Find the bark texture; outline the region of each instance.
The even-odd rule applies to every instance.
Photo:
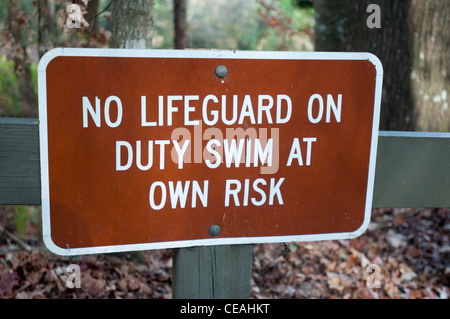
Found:
[[[357,51],[374,53],[381,60],[384,70],[383,90],[380,125],[380,129],[387,130],[450,131],[450,113],[448,109],[447,92],[449,85],[449,74],[448,70],[450,61],[449,40],[449,24],[450,2],[446,0],[425,1],[421,0],[344,0],[340,1],[326,0],[316,0],[314,4],[316,9],[315,46],[317,51]],[[367,21],[372,12],[366,12],[369,4],[377,4],[380,9],[381,28],[368,28]]]
[[[17,50],[13,56],[14,66],[14,72],[16,76],[20,95],[20,102],[22,106],[23,114],[26,117],[37,117],[37,101],[33,86],[32,77],[30,67],[31,63],[31,59],[27,50],[28,42],[26,38],[25,28],[19,24],[26,23],[21,6],[21,2],[18,1],[8,0],[9,31],[14,41],[17,45]]]
[[[187,46],[188,37],[187,36],[187,32],[186,9],[186,0],[174,0],[174,35],[175,33],[174,40],[174,45],[175,49],[185,49]]]
[[[147,49],[151,47],[153,24],[153,0],[122,0],[120,1],[114,1],[112,12],[112,35],[110,47],[115,48],[142,49]]]

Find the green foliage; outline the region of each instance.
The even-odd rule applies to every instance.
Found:
[[[17,231],[22,236],[26,231],[30,224],[34,225],[38,225],[38,221],[40,213],[40,208],[36,207],[21,205],[15,205],[14,210],[15,216],[14,221]]]
[[[153,43],[153,47],[163,49],[169,49],[173,48],[174,29],[173,14],[173,0],[154,0],[154,18]]]
[[[30,69],[32,80],[33,88],[36,98],[38,95],[38,90],[37,73],[38,64],[39,63],[35,62],[30,65]]]
[[[256,2],[245,0],[238,0],[216,1],[213,6],[209,5],[206,0],[191,0],[189,3],[188,13],[189,25],[189,34],[190,46],[196,48],[238,49],[255,49],[261,36],[263,24],[257,12],[258,6]]]
[[[10,117],[19,116],[23,115],[22,110],[20,103],[20,94],[16,76],[14,72],[14,62],[9,60],[4,56],[0,56],[0,116],[5,116]],[[39,63],[35,62],[30,65],[30,69],[32,78],[34,93],[37,97],[38,94],[37,79],[37,67]]]
[[[24,205],[18,205],[14,207],[15,215],[15,223],[17,230],[19,234],[23,234],[25,232],[27,225],[27,213]]]
[[[275,50],[308,51],[313,50],[312,31],[314,24],[314,12],[313,8],[305,8],[297,6],[294,0],[256,0],[259,4],[259,14],[265,23],[263,35],[260,40],[257,50]]]
[[[21,114],[21,108],[19,102],[19,94],[17,81],[16,77],[14,73],[14,61],[8,61],[5,56],[0,56],[0,116],[13,116]]]
[[[306,8],[297,5],[294,0],[216,0],[212,2],[208,0],[187,0],[188,48],[205,48],[251,50],[312,50],[311,36],[302,31],[311,29],[314,25],[314,10],[310,7]],[[155,18],[153,42],[154,48],[173,48],[174,27],[173,18],[173,0],[155,0],[154,9]],[[271,25],[272,20],[276,23]]]

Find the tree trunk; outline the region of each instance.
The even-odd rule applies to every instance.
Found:
[[[417,112],[417,126],[420,130],[431,131],[450,131],[450,114],[448,96],[450,85],[450,27],[449,23],[450,7],[450,1],[446,0],[436,0],[430,1],[416,0],[412,2],[410,12],[414,42],[413,71],[411,77],[413,96],[416,102]]]
[[[92,35],[97,33],[98,29],[97,16],[99,9],[99,0],[93,0],[89,1],[86,8],[87,12],[85,16],[85,18],[89,24],[88,33],[89,37],[93,36]]]
[[[24,117],[37,117],[37,101],[33,86],[32,78],[30,68],[31,60],[27,52],[27,42],[25,39],[24,28],[19,24],[22,18],[20,18],[21,10],[21,2],[13,0],[8,0],[9,31],[13,38],[17,48],[13,58],[15,64],[14,71],[17,79],[20,96],[20,101],[22,108]]]
[[[187,32],[186,9],[186,0],[174,0],[174,43],[175,49],[185,49],[187,46]]]
[[[38,3],[38,49],[39,59],[49,50],[53,48],[53,43],[51,39],[52,30],[51,9],[50,4],[48,0],[39,0]]]
[[[358,0],[315,0],[316,15],[315,40],[316,51],[364,51],[374,53],[381,60],[384,70],[383,90],[381,110],[380,129],[387,130],[428,130],[435,131],[450,130],[450,116],[446,99],[446,90],[449,86],[448,80],[449,52],[448,47],[449,35],[448,24],[449,4],[447,0],[424,1],[420,0],[380,0],[376,1]],[[366,11],[369,4],[377,4],[380,8],[381,28],[368,28],[367,20],[371,13]],[[433,46],[429,46],[433,38]],[[435,104],[439,100],[440,105]]]
[[[123,0],[121,1],[114,1],[112,12],[112,31],[110,47],[115,48],[142,49],[151,48],[152,33],[153,25],[153,0]]]

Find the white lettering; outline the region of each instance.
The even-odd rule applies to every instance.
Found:
[[[216,110],[212,110],[209,114],[213,115],[213,119],[211,120],[208,119],[207,109],[208,105],[208,103],[211,99],[214,103],[218,103],[218,100],[216,96],[212,95],[208,95],[204,98],[202,106],[203,117],[203,121],[208,125],[214,125],[217,123],[219,115],[218,117],[218,113],[220,113]]]
[[[174,148],[176,151],[178,155],[178,169],[182,169],[183,168],[184,154],[185,153],[189,143],[189,140],[186,140],[184,143],[182,148],[181,149],[179,145],[177,140],[172,140],[173,144],[174,144]]]
[[[177,207],[177,203],[180,202],[180,208],[185,208],[190,182],[191,181],[186,181],[183,189],[182,182],[177,180],[175,190],[174,187],[173,183],[174,184],[173,180],[168,182],[169,188],[169,193],[170,195],[172,208],[174,209]]]
[[[171,144],[169,140],[156,140],[155,143],[156,145],[160,145],[160,169],[164,169],[165,167],[165,145]]]
[[[136,141],[136,163],[137,167],[141,170],[147,170],[151,168],[153,163],[153,141],[149,140],[148,143],[148,164],[145,166],[142,165],[141,152],[141,141]]]
[[[156,126],[158,124],[155,122],[147,122],[146,107],[146,96],[141,96],[141,126],[144,127]]]
[[[277,95],[277,100],[276,119],[276,123],[281,124],[287,123],[290,119],[292,114],[292,102],[289,96],[285,95]],[[283,119],[281,116],[281,109],[282,101],[286,101],[286,107],[287,107],[286,111],[286,115]]]
[[[189,102],[195,100],[193,101],[199,100],[199,96],[197,95],[187,95],[186,97],[185,95],[184,108],[184,124],[187,125],[199,125],[199,121],[197,120],[190,120],[189,117],[189,113],[195,111],[195,107],[191,107]]]
[[[299,141],[299,139],[298,138],[294,138],[291,148],[286,166],[291,166],[293,159],[297,159],[298,160],[298,164],[299,166],[303,166],[303,162],[301,152]]]
[[[319,122],[321,120],[323,113],[324,104],[322,96],[318,94],[313,94],[310,98],[308,102],[308,119],[311,123],[315,124]],[[312,110],[314,103],[315,100],[318,100],[318,104],[319,108],[318,113],[316,117],[313,116],[313,110]]]
[[[237,143],[235,139],[232,139],[229,146],[229,141],[230,140],[226,139],[223,141],[224,145],[224,155],[225,159],[226,167],[230,167],[233,160],[234,158],[234,161],[235,167],[239,167],[243,153],[244,145],[244,139],[239,139],[239,147],[235,147]]]
[[[266,144],[266,146],[263,151],[261,145],[259,138],[255,140],[254,159],[254,167],[257,167],[258,163],[259,163],[258,158],[259,158],[262,165],[263,165],[267,158],[267,164],[269,167],[272,166],[272,160],[273,142],[272,138],[269,138]]]
[[[266,200],[266,195],[264,191],[260,188],[259,189],[258,184],[267,185],[267,182],[262,178],[257,178],[253,183],[253,189],[258,193],[261,195],[261,199],[258,202],[253,196],[251,199],[252,204],[256,206],[260,206],[264,204]]]
[[[255,119],[252,105],[250,97],[250,95],[245,95],[240,116],[238,123],[238,124],[242,124],[244,123],[244,119],[245,117],[249,117],[250,118],[250,122],[251,124],[255,124]]]
[[[243,96],[242,104],[239,104],[239,95],[232,95],[232,102],[230,96],[224,95],[218,96],[209,94],[204,97],[197,95],[178,95],[158,96],[158,121],[151,121],[147,119],[147,101],[146,96],[141,96],[141,127],[166,125],[173,126],[174,113],[181,112],[178,108],[183,107],[183,124],[187,126],[199,126],[202,122],[209,126],[214,126],[221,120],[225,125],[242,124],[279,124],[283,124],[288,122],[292,115],[292,103],[291,99],[288,95],[282,94],[277,94],[275,103],[275,96],[264,94],[259,94],[253,98],[248,94]],[[83,110],[85,113],[83,124],[87,126],[87,115],[89,111],[98,127],[100,124],[100,114],[92,106],[87,98],[83,96]],[[193,120],[192,115],[201,111],[202,120]],[[164,124],[164,111],[167,111],[167,120]],[[176,101],[181,101],[182,103],[174,105]],[[197,106],[194,102],[196,101],[200,102]],[[119,125],[115,121],[112,125]],[[201,110],[196,110],[201,105]],[[165,99],[168,104],[165,106]],[[232,103],[227,104],[227,101]]]
[[[122,171],[127,170],[131,167],[133,160],[133,152],[131,144],[125,141],[116,141],[116,171]],[[125,146],[127,150],[128,158],[126,164],[124,165],[121,164],[121,146]]]
[[[299,138],[294,138],[286,165],[287,166],[291,166],[294,159],[297,159],[298,163],[298,166],[303,166],[304,164],[302,157],[301,149],[299,141]],[[312,143],[317,141],[317,137],[309,137],[307,138],[303,138],[303,142],[307,142],[306,159],[306,166],[310,166],[311,162]]]
[[[262,125],[262,113],[265,112],[267,118],[268,124],[272,124],[272,118],[270,113],[270,109],[272,108],[274,103],[273,98],[269,95],[258,95],[258,119],[257,123]],[[267,105],[264,104],[264,100],[268,100]]]
[[[159,210],[163,208],[165,205],[167,193],[166,192],[166,188],[163,182],[159,181],[158,181],[151,184],[149,194],[149,199],[150,207],[155,210]],[[158,186],[161,190],[161,199],[159,204],[155,204],[155,190]]]
[[[341,118],[342,100],[342,94],[338,94],[338,101],[337,106],[331,94],[327,94],[327,107],[326,122],[328,123],[332,120],[330,119],[331,115],[331,111],[332,109],[334,115],[337,122],[341,122]]]
[[[199,199],[204,208],[208,206],[208,193],[209,181],[204,179],[203,186],[203,191],[199,183],[197,180],[192,181],[168,181],[167,184],[169,189],[167,193],[167,188],[163,181],[159,181],[153,182],[149,190],[149,203],[151,208],[155,210],[162,210],[166,204],[167,196],[170,196],[170,207],[173,209],[181,208],[185,208],[187,203],[187,199],[189,195],[189,191],[191,188],[191,208],[197,208],[197,199]],[[161,196],[159,197],[155,195],[158,187],[160,190]]]
[[[239,201],[238,194],[241,189],[241,184],[238,180],[234,179],[228,180],[227,178],[226,182],[225,191],[225,207],[229,207],[230,201],[230,196],[233,196],[235,206],[240,206]],[[236,186],[236,188],[232,189],[231,188],[232,184]]]
[[[82,97],[83,119],[83,127],[88,127],[88,111],[91,116],[96,126],[99,127],[101,126],[101,116],[100,103],[100,99],[97,97],[95,97],[95,112],[93,108],[93,107],[88,98],[88,97],[84,96]]]
[[[196,208],[196,201],[197,197],[199,198],[203,206],[203,207],[207,207],[208,201],[208,193],[209,181],[207,180],[204,181],[203,190],[204,191],[202,191],[198,182],[194,180],[193,182],[192,189],[192,208]]]
[[[278,182],[275,178],[271,178],[270,180],[268,192],[269,196],[267,196],[266,192],[261,188],[260,189],[259,185],[267,186],[267,181],[262,178],[256,179],[252,184],[253,191],[259,194],[260,200],[252,194],[250,190],[250,183],[249,179],[244,179],[244,189],[241,195],[242,186],[241,182],[236,179],[230,179],[226,180],[225,191],[225,207],[230,206],[232,200],[235,206],[241,206],[239,196],[243,197],[242,206],[248,206],[249,200],[255,206],[262,206],[266,202],[267,198],[269,198],[268,205],[274,205],[274,200],[276,196],[279,205],[284,205],[283,198],[281,192],[281,186],[285,179],[286,178],[282,177],[278,179]]]
[[[277,196],[278,201],[280,205],[284,205],[282,197],[280,190],[280,187],[283,182],[285,179],[283,176],[282,179],[281,177],[275,185],[275,179],[273,178],[270,179],[270,186],[269,201],[269,205],[273,205],[273,202],[274,196]]]
[[[105,104],[105,120],[106,124],[110,127],[116,127],[120,125],[122,118],[123,111],[122,110],[122,104],[120,99],[116,96],[111,96],[106,99]],[[110,118],[110,104],[112,101],[116,102],[117,110],[117,118],[115,122],[112,122]]]
[[[221,157],[219,153],[214,149],[213,150],[212,145],[220,146],[221,145],[219,141],[217,139],[213,139],[207,142],[206,149],[211,155],[215,157],[215,159],[216,159],[214,163],[209,159],[206,159],[205,157],[205,162],[208,167],[214,169],[218,167],[221,163]]]
[[[307,143],[307,151],[306,162],[306,166],[310,166],[311,162],[311,157],[312,143],[317,141],[317,138],[313,137],[309,138],[303,138],[303,141]]]
[[[174,107],[173,104],[174,101],[179,101],[183,100],[183,96],[179,95],[175,95],[173,96],[169,95],[168,97],[167,95],[167,125],[170,126],[172,125],[172,120],[173,116],[172,116],[174,112],[178,112],[178,107]]]

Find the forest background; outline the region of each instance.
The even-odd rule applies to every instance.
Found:
[[[355,0],[214,0],[148,0],[137,2],[147,9],[138,28],[145,35],[145,48],[162,49],[189,48],[282,51],[368,51],[376,54],[382,62],[385,70],[380,129],[450,132],[450,116],[447,97],[449,85],[450,2],[446,0],[381,0],[377,1]],[[252,298],[448,298],[450,281],[449,208],[385,208],[373,210],[371,226],[363,236],[357,239],[328,242],[254,245]],[[136,255],[130,254],[87,256],[75,260],[51,255],[39,246],[40,206],[5,205],[0,207],[0,297],[5,298],[106,298],[168,298],[171,294],[171,251],[152,251]],[[119,15],[118,3],[127,4],[134,0],[106,0],[76,1],[52,0],[0,1],[0,117],[37,117],[37,62],[45,52],[54,47],[121,47],[118,26],[124,29],[138,19],[136,15]],[[74,262],[82,267],[82,289],[70,289],[65,286],[67,265]],[[68,5],[73,2],[83,9],[79,27],[70,27]],[[381,267],[380,287],[368,287],[368,267],[375,264]],[[380,16],[368,8],[372,3],[378,5]]]

